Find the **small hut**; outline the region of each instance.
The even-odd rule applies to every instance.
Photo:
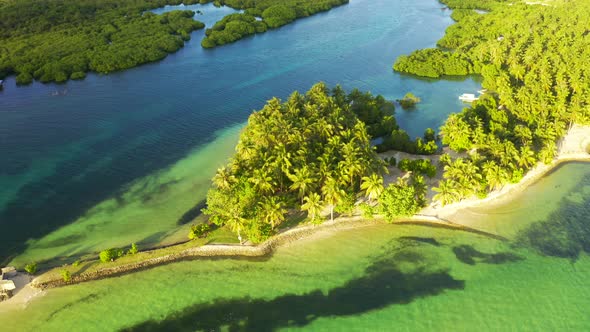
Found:
[[[0,280],[0,301],[3,301],[8,299],[13,296],[12,292],[16,287],[13,281],[11,280]]]
[[[16,270],[14,267],[5,267],[1,269],[0,276],[0,280],[1,280],[14,277],[17,275],[17,271]]]
[[[5,292],[9,292],[13,291],[16,287],[13,281],[11,280],[1,280],[0,283],[0,292],[4,291]]]

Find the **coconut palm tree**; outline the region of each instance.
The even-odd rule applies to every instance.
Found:
[[[503,168],[491,161],[488,161],[483,164],[482,168],[485,178],[490,189],[493,190],[499,188],[507,182],[509,178],[508,172]]]
[[[370,176],[366,176],[362,178],[361,189],[365,191],[365,194],[367,198],[374,201],[380,196],[384,189],[383,182],[383,178],[377,174],[371,174]]]
[[[288,211],[284,207],[284,203],[275,196],[265,197],[259,204],[261,214],[265,222],[271,225],[271,229],[275,229],[275,226],[283,222],[285,218],[285,213]]]
[[[536,157],[534,151],[528,146],[524,146],[520,149],[520,153],[517,156],[517,162],[518,166],[524,168],[524,169],[528,169],[532,166],[533,166],[536,161]]]
[[[422,204],[419,205],[423,205],[422,203],[424,203],[427,190],[427,187],[423,176],[418,174],[416,174],[412,176],[412,185],[415,189],[418,201]]]
[[[438,192],[438,194],[434,195],[433,200],[440,202],[443,206],[457,201],[461,198],[457,190],[453,181],[449,180],[444,180],[446,181],[441,181],[438,188],[433,188],[434,191]]]
[[[225,167],[223,167],[218,169],[216,174],[213,179],[213,183],[220,189],[225,190],[230,188],[233,183],[235,183],[236,179],[234,175]]]
[[[249,180],[254,186],[258,192],[264,194],[272,192],[275,184],[274,183],[270,173],[266,168],[261,168],[253,170],[253,176]]]
[[[331,221],[333,221],[333,214],[335,206],[340,203],[345,195],[345,193],[339,186],[338,182],[332,177],[328,177],[325,182],[321,190],[324,197],[324,201],[329,205],[330,209]]]
[[[301,207],[302,212],[303,211],[307,211],[309,216],[312,221],[315,221],[316,219],[319,215],[321,211],[322,207],[322,203],[320,195],[316,193],[310,193],[308,196],[304,197],[303,202],[304,202]]]
[[[292,182],[290,189],[297,190],[300,198],[302,199],[305,195],[312,187],[315,182],[316,182],[316,178],[312,174],[308,166],[304,165],[303,167],[294,170],[294,174],[288,174],[289,178]]]

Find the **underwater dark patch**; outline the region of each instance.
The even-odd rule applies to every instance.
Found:
[[[580,202],[575,202],[566,197],[560,201],[559,209],[550,214],[545,220],[534,223],[518,233],[516,239],[516,245],[530,247],[542,255],[547,256],[565,258],[575,261],[582,252],[590,253],[590,205],[590,198],[584,196],[584,187],[590,183],[590,177],[587,176],[581,180],[578,185],[570,194],[580,193],[584,200]]]
[[[59,247],[70,244],[69,243],[82,241],[86,236],[85,234],[81,234],[77,233],[79,234],[74,234],[56,239],[52,241],[49,241],[43,244],[37,244],[37,247],[41,249],[45,249],[50,248]]]
[[[54,316],[63,311],[82,303],[88,303],[96,300],[102,297],[98,294],[92,293],[73,302],[67,304],[61,307],[54,311],[48,316],[47,321],[48,321],[54,318]]]
[[[429,237],[406,236],[405,236],[403,236],[398,239],[403,240],[407,240],[414,241],[422,243],[429,244],[436,246],[440,246],[441,245],[435,238]]]
[[[177,221],[177,225],[182,225],[186,224],[190,222],[202,214],[202,211],[200,211],[206,207],[206,200],[202,200],[199,202],[193,207],[184,213]]]
[[[508,252],[494,253],[487,253],[481,252],[476,249],[472,246],[468,245],[460,245],[452,248],[452,250],[458,260],[466,264],[471,265],[475,265],[476,263],[497,264],[501,264],[511,262],[519,261],[523,259],[523,258],[513,253]]]
[[[405,304],[422,297],[436,295],[451,289],[463,289],[466,282],[452,278],[448,271],[427,271],[422,268],[418,268],[411,272],[401,272],[397,266],[379,260],[368,267],[364,276],[350,281],[343,286],[334,288],[326,294],[319,290],[312,291],[304,295],[287,294],[271,300],[244,298],[216,300],[212,303],[194,305],[172,315],[161,321],[150,320],[128,328],[124,331],[219,331],[223,327],[228,327],[230,331],[273,331],[282,327],[302,327],[321,317],[357,315],[396,304]]]

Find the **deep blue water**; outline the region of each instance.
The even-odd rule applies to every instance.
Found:
[[[84,80],[59,85],[35,83],[25,87],[16,87],[14,77],[6,78],[0,101],[0,262],[23,249],[24,242],[30,238],[38,238],[74,220],[98,202],[117,195],[124,186],[134,180],[175,163],[190,151],[211,141],[216,131],[245,121],[252,110],[261,108],[272,96],[285,97],[295,90],[305,91],[318,80],[332,85],[341,84],[347,91],[355,87],[394,99],[411,91],[424,101],[413,112],[397,111],[398,122],[413,136],[421,135],[426,127],[438,128],[449,113],[459,111],[462,107],[456,96],[464,92],[475,92],[480,85],[470,78],[462,81],[420,80],[392,72],[391,66],[397,56],[421,48],[433,46],[452,22],[449,15],[436,0],[352,0],[348,4],[266,33],[211,50],[204,50],[199,45],[205,31],[196,31],[183,49],[159,62],[104,76],[91,74]],[[233,9],[197,5],[180,8],[200,9],[205,15],[195,17],[210,26]],[[167,7],[154,12],[174,9]]]

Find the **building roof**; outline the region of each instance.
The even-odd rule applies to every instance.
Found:
[[[11,280],[0,280],[0,291],[11,291],[15,289],[16,288],[14,282]]]
[[[16,271],[15,267],[9,266],[7,267],[5,267],[1,269],[1,272],[4,274],[12,272],[16,272]]]

